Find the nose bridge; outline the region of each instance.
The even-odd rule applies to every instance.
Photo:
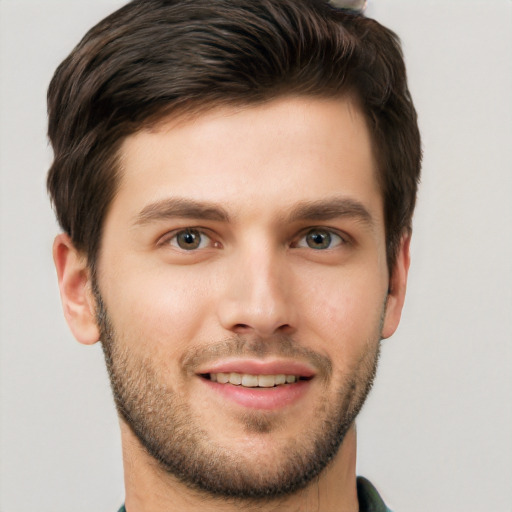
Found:
[[[290,291],[290,284],[283,251],[267,243],[251,243],[237,250],[232,263],[226,285],[225,295],[219,306],[219,313],[221,322],[225,328],[238,333],[249,332],[262,336],[268,336],[278,331],[293,329],[293,304],[286,298]]]

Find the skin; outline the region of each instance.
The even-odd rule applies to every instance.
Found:
[[[195,422],[215,445],[245,461],[251,471],[268,475],[286,459],[287,442],[317,428],[321,412],[314,404],[332,404],[350,375],[366,380],[365,363],[377,353],[380,339],[392,336],[398,325],[404,300],[409,262],[409,235],[404,235],[391,276],[386,261],[383,205],[369,132],[360,111],[352,98],[324,99],[286,97],[261,105],[242,108],[219,108],[192,118],[175,119],[127,138],[121,149],[122,181],[106,218],[96,281],[116,332],[116,341],[135,361],[148,360],[162,385],[177,390]],[[121,418],[127,509],[132,511],[205,510],[358,510],[355,475],[356,441],[354,424],[348,431],[334,459],[305,489],[270,502],[255,504],[216,499],[191,489],[161,469]],[[265,410],[248,402],[242,405],[214,390],[198,374],[183,371],[183,360],[192,350],[199,355],[222,340],[240,336],[267,349],[262,359],[252,353],[246,360],[280,364],[290,357],[280,354],[276,344],[282,334],[331,363],[329,377],[313,376],[301,397]],[[65,316],[78,342],[91,345],[100,339],[91,279],[85,257],[76,251],[66,234],[57,237],[53,248]],[[229,218],[176,214],[176,198],[219,209]],[[198,249],[186,251],[178,246],[176,232],[192,227],[207,235]],[[310,248],[305,237],[312,227],[332,234],[331,244],[327,249]],[[262,432],[241,420],[249,412],[253,419],[266,420],[270,430]],[[202,362],[202,372],[224,362],[212,356]],[[329,214],[318,212],[329,202]],[[305,212],[304,204],[315,206]]]

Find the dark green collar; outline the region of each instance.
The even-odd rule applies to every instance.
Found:
[[[357,490],[359,505],[359,512],[392,512],[387,507],[375,488],[368,480],[363,477],[357,477]],[[124,505],[117,512],[126,512]]]
[[[391,512],[389,508],[385,504],[375,487],[371,483],[370,481],[363,477],[357,477],[357,490],[359,505],[359,512]]]

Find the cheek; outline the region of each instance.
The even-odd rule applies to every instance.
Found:
[[[326,342],[324,348],[329,351],[337,349],[345,354],[358,350],[380,334],[379,329],[384,309],[386,283],[379,272],[373,272],[367,267],[365,272],[348,272],[341,270],[332,273],[322,280],[314,279],[307,280],[302,284],[303,310],[301,315],[314,330],[318,338]]]
[[[199,276],[191,268],[185,269],[181,268],[179,272],[165,271],[141,272],[132,275],[128,278],[115,280],[115,285],[108,287],[108,293],[104,298],[118,336],[121,341],[136,350],[140,349],[147,353],[145,348],[150,346],[152,353],[165,353],[167,358],[173,353],[180,354],[184,347],[188,347],[190,340],[200,336],[208,319],[209,290],[213,285]]]

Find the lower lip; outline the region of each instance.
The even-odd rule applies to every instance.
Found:
[[[207,379],[201,378],[206,385],[213,391],[220,394],[225,398],[247,408],[266,410],[273,410],[285,407],[294,403],[304,396],[311,384],[311,380],[301,380],[295,383],[276,386],[271,388],[251,388],[229,384],[221,384]]]

